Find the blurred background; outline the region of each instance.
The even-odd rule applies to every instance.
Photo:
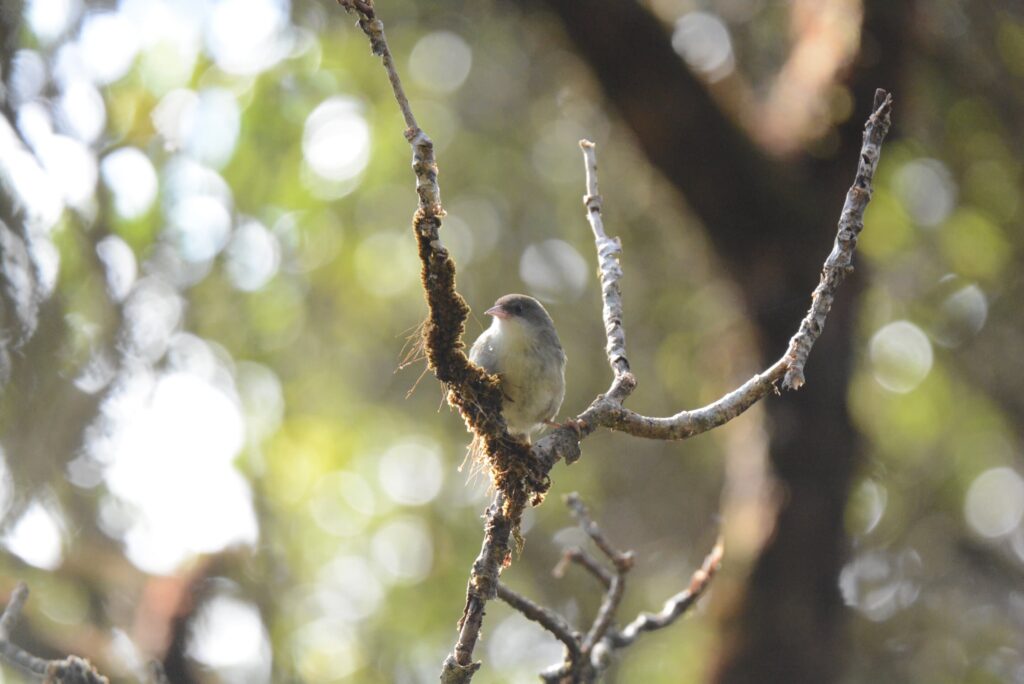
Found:
[[[780,356],[807,306],[855,169],[862,130],[876,86],[895,93],[894,127],[884,148],[857,260],[807,368],[808,387],[770,400],[722,429],[681,443],[655,443],[604,433],[587,440],[579,463],[556,467],[547,504],[526,514],[526,546],[503,580],[584,627],[600,601],[591,577],[549,574],[564,547],[584,542],[559,499],[578,490],[613,542],[637,552],[620,622],[682,590],[720,532],[728,545],[723,570],[694,614],[622,652],[607,682],[1024,682],[1024,318],[1021,313],[1024,8],[1014,2],[847,0],[552,0],[425,3],[380,0],[379,9],[417,117],[436,144],[447,217],[441,234],[459,264],[459,287],[474,309],[466,335],[472,340],[488,322],[479,314],[504,292],[530,292],[548,305],[569,355],[566,418],[608,386],[593,246],[580,201],[584,188],[579,138],[597,141],[608,232],[622,237],[627,344],[640,385],[629,405],[659,416],[710,402]],[[469,567],[480,545],[486,484],[457,471],[469,436],[420,364],[399,370],[405,339],[425,315],[409,221],[416,204],[409,151],[385,75],[350,16],[329,0],[3,0],[0,30],[0,315],[0,595],[24,579],[33,591],[15,641],[39,656],[84,655],[115,681],[138,681],[147,659],[160,659],[173,682],[432,682],[453,642]],[[556,641],[502,604],[489,606],[475,682],[528,682],[562,655]]]

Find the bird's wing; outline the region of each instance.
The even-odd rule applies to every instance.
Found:
[[[485,331],[474,343],[471,348],[469,354],[470,360],[483,368],[489,373],[496,373],[500,372],[498,355],[490,339],[489,331]]]

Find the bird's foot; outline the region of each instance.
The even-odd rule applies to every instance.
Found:
[[[587,424],[583,419],[573,418],[563,422],[559,422],[545,419],[544,424],[554,429],[563,428],[568,428],[573,430],[576,434],[578,439],[582,438],[583,430],[589,426]]]

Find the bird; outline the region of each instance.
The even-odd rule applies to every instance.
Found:
[[[529,442],[531,435],[547,425],[553,425],[552,420],[558,413],[565,395],[565,375],[566,357],[551,317],[540,302],[529,296],[521,294],[508,294],[501,297],[485,313],[493,318],[491,325],[479,336],[470,349],[469,358],[488,372],[499,376],[504,397],[502,411],[509,432]]]

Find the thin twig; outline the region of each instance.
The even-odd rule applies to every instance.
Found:
[[[578,564],[594,576],[606,589],[610,588],[614,575],[597,561],[593,556],[580,547],[572,547],[565,550],[562,557],[552,572],[553,576],[560,578],[564,577],[568,564],[572,562]]]
[[[504,585],[499,583],[497,590],[497,597],[524,615],[527,619],[536,622],[550,632],[565,645],[572,659],[578,659],[580,655],[580,648],[579,635],[571,626],[566,619],[557,613],[534,602]]]
[[[0,640],[5,640],[9,639],[10,635],[20,616],[21,611],[28,597],[29,591],[27,585],[23,582],[18,582],[10,597],[7,605],[0,616]]]
[[[548,473],[560,459],[572,464],[580,456],[580,442],[601,426],[648,438],[680,440],[716,427],[736,417],[780,385],[796,390],[803,382],[803,367],[813,344],[821,332],[836,289],[849,269],[857,235],[863,227],[863,213],[871,194],[871,182],[890,120],[891,97],[881,89],[876,93],[875,110],[867,123],[855,184],[848,194],[833,254],[827,260],[808,315],[792,339],[785,355],[768,369],[708,406],[663,418],[643,416],[622,406],[637,384],[626,357],[621,294],[621,243],[605,234],[597,182],[595,145],[581,140],[587,175],[587,194],[584,199],[598,254],[607,355],[614,376],[608,392],[597,397],[570,427],[559,428],[530,448],[523,442],[509,436],[501,412],[502,397],[498,379],[467,361],[462,338],[468,307],[454,287],[455,265],[438,235],[443,214],[432,143],[416,123],[371,0],[337,0],[346,10],[356,12],[373,51],[382,61],[407,127],[405,135],[412,146],[419,207],[413,221],[422,267],[422,280],[429,308],[424,334],[428,366],[448,389],[449,402],[457,407],[473,432],[483,440],[498,494],[486,514],[484,541],[470,576],[459,638],[442,671],[441,682],[468,682],[480,665],[471,661],[487,601],[496,595],[500,570],[508,560],[509,536],[516,530],[525,505],[539,502],[549,486]]]
[[[790,364],[783,382],[785,388],[798,389],[805,383],[804,368],[812,346],[822,332],[836,292],[843,279],[853,271],[852,260],[858,237],[864,226],[863,217],[872,194],[871,184],[880,156],[882,143],[889,129],[892,96],[879,88],[875,93],[872,113],[865,127],[855,180],[847,194],[841,214],[834,246],[824,265],[819,285],[812,294],[812,304],[798,331],[791,340],[787,354]]]
[[[561,616],[499,585],[499,596],[511,606],[549,630],[566,645],[566,656],[563,662],[547,669],[540,674],[542,680],[549,682],[581,684],[595,682],[611,664],[614,651],[631,645],[639,634],[668,627],[691,608],[705,591],[720,566],[724,552],[722,540],[718,540],[699,568],[693,574],[687,589],[668,599],[658,614],[641,614],[621,631],[613,628],[615,616],[621,605],[627,576],[633,565],[633,552],[618,552],[591,517],[578,494],[571,494],[565,499],[573,515],[588,535],[616,565],[616,573],[609,572],[592,557],[581,564],[600,579],[608,578],[599,611],[585,637],[573,632]],[[555,571],[560,573],[571,560],[585,556],[567,552]]]
[[[595,143],[582,139],[579,143],[585,162],[587,194],[583,197],[588,219],[594,236],[598,257],[602,297],[602,314],[607,339],[606,352],[610,366],[617,380],[629,376],[630,381],[617,384],[608,394],[621,402],[635,388],[636,383],[631,374],[625,348],[625,334],[623,324],[623,308],[619,282],[622,276],[620,261],[622,250],[621,241],[617,238],[609,238],[604,230],[602,212],[602,200],[598,186]]]
[[[509,436],[501,411],[503,399],[499,379],[471,363],[464,351],[463,334],[469,307],[455,289],[455,264],[439,237],[443,212],[432,141],[418,125],[405,94],[379,18],[371,0],[338,0],[341,6],[359,16],[359,25],[369,39],[372,52],[381,58],[406,125],[405,136],[413,149],[413,167],[419,201],[413,224],[422,268],[421,279],[429,310],[423,333],[428,366],[448,390],[448,402],[458,409],[471,430],[482,440],[497,495],[485,514],[485,532],[481,551],[473,564],[467,587],[466,604],[458,626],[459,637],[443,665],[441,681],[451,684],[468,683],[481,664],[473,662],[473,652],[478,641],[486,603],[495,597],[499,573],[510,557],[509,538],[517,529],[523,511],[528,504],[539,501],[549,485],[546,471],[540,472],[524,441]]]
[[[565,501],[581,528],[595,543],[598,547],[612,562],[620,572],[628,571],[634,563],[634,554],[630,552],[621,552],[614,548],[595,521],[590,517],[589,512],[578,493],[573,492],[565,496]]]
[[[603,639],[611,626],[625,591],[625,570],[620,570],[613,578],[611,585],[604,595],[596,617],[581,645],[581,651],[588,656],[593,650],[595,645]]]
[[[581,645],[581,650],[584,655],[589,655],[594,647],[603,639],[611,626],[623,596],[625,588],[625,576],[633,566],[635,557],[633,553],[620,551],[613,546],[596,522],[592,519],[586,506],[576,492],[566,495],[565,501],[575,519],[586,534],[592,539],[595,544],[612,562],[616,570],[609,583],[596,617]]]
[[[642,633],[653,631],[669,626],[693,606],[707,588],[720,566],[724,553],[723,541],[719,539],[698,570],[693,574],[688,588],[667,600],[661,610],[657,614],[643,613],[622,629],[610,635],[608,641],[613,648],[619,649],[629,645]]]
[[[109,684],[108,679],[97,672],[87,660],[73,655],[61,660],[46,660],[33,655],[9,641],[10,634],[28,597],[29,591],[25,583],[19,582],[12,594],[0,618],[0,659],[29,677],[47,684]]]
[[[615,356],[608,357],[616,376],[611,388],[606,394],[600,395],[577,418],[574,426],[557,429],[533,445],[532,454],[548,470],[562,458],[571,463],[580,457],[579,442],[601,427],[651,439],[676,440],[688,438],[715,428],[738,416],[766,396],[777,391],[780,381],[784,388],[797,389],[803,384],[803,367],[814,343],[823,330],[826,317],[837,289],[849,270],[858,235],[863,227],[863,215],[871,196],[871,183],[880,157],[881,145],[889,129],[892,106],[892,96],[880,88],[876,93],[874,110],[866,123],[855,181],[847,195],[834,248],[824,265],[822,278],[813,295],[810,310],[782,357],[767,369],[712,403],[694,410],[680,412],[668,417],[650,417],[628,410],[621,404],[636,384],[630,372],[619,374]],[[617,259],[601,258],[602,295],[605,299],[605,310],[612,310],[612,318],[606,317],[607,349],[618,349],[621,330],[621,302],[616,303],[617,282],[621,274]],[[595,150],[593,144],[584,142],[582,146],[588,176],[587,215],[593,228],[595,215],[600,220],[600,197],[597,193]],[[600,255],[602,245],[609,245],[599,222],[595,234]]]

